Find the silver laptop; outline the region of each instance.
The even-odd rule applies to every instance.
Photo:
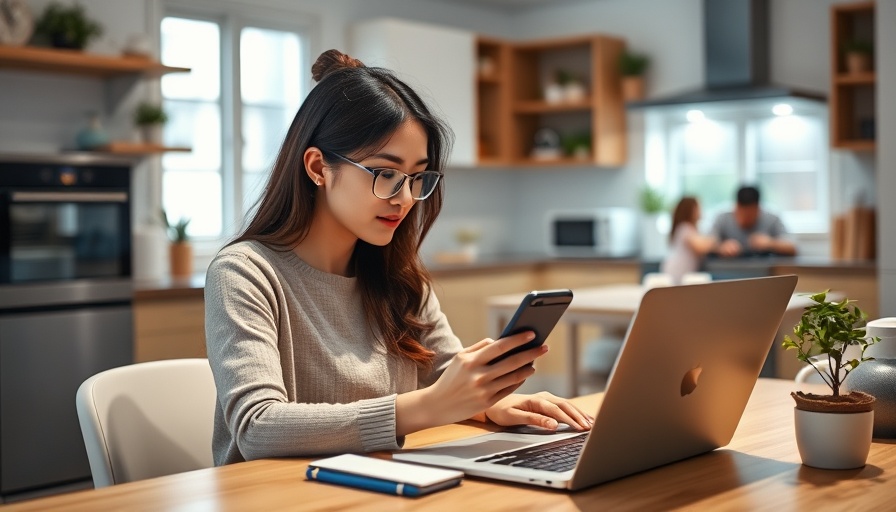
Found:
[[[622,349],[612,371],[591,432],[538,433],[500,432],[395,453],[393,459],[459,469],[470,475],[535,485],[574,490],[602,483],[710,451],[730,443],[797,282],[797,276],[788,275],[649,289],[644,295],[628,329]]]

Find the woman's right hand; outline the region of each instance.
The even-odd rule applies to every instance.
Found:
[[[516,390],[535,370],[531,363],[549,351],[546,344],[510,356],[490,366],[489,361],[534,339],[534,333],[527,331],[497,340],[485,339],[463,350],[456,355],[438,380],[428,388],[400,395],[396,401],[396,429],[398,436],[430,427],[465,420],[487,409]]]

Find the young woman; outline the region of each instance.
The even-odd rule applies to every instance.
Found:
[[[219,253],[208,270],[205,290],[207,349],[218,392],[212,447],[216,465],[258,458],[399,449],[405,435],[425,428],[470,419],[506,425],[531,424],[554,430],[560,421],[580,430],[589,429],[593,419],[566,401],[549,394],[517,395],[512,392],[535,371],[530,363],[548,351],[546,346],[526,351],[489,366],[491,359],[533,338],[528,332],[493,341],[487,338],[464,349],[441,312],[428,275],[416,251],[439,213],[443,200],[442,171],[448,152],[449,132],[408,86],[385,69],[371,68],[333,49],[322,54],[311,69],[317,83],[298,111],[277,157],[267,188],[247,229]]]
[[[670,250],[661,265],[660,271],[670,276],[673,284],[679,284],[686,273],[699,272],[704,256],[715,247],[715,239],[700,234],[697,228],[697,224],[701,217],[700,205],[695,197],[684,196],[678,203],[673,214],[672,227],[670,233]]]

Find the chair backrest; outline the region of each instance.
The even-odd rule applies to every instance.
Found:
[[[134,364],[105,371],[91,377],[82,383],[76,394],[77,411],[95,487],[100,487],[214,466],[211,448],[216,389],[207,359],[175,359]]]

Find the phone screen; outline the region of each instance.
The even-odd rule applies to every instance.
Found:
[[[564,313],[571,301],[573,296],[572,291],[568,289],[557,290],[533,291],[526,295],[512,318],[499,337],[501,338],[526,331],[531,331],[535,332],[535,338],[529,342],[505,353],[489,362],[489,364],[493,364],[509,356],[543,344],[547,337]]]

